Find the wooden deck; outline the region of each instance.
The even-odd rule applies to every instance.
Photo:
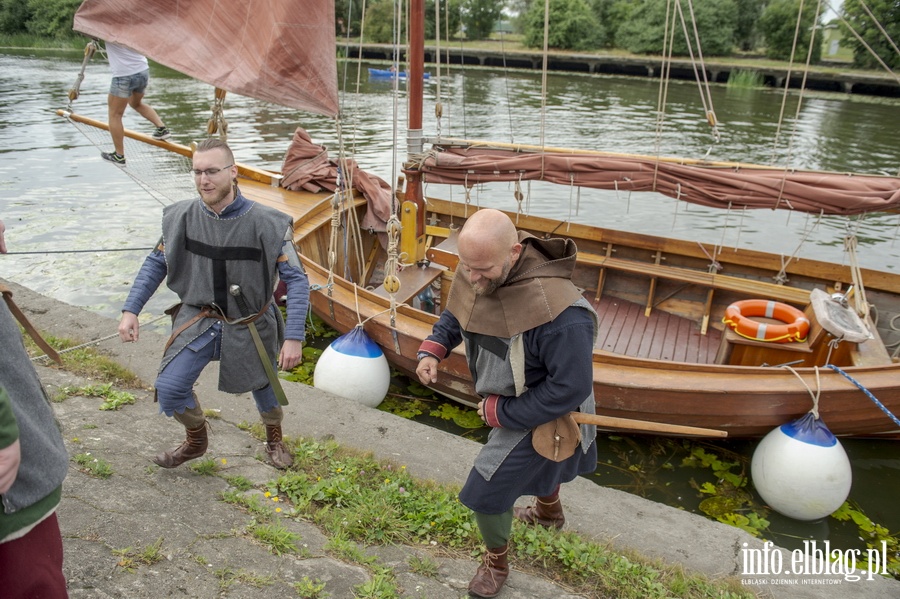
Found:
[[[714,364],[722,333],[717,329],[710,327],[705,335],[701,335],[699,324],[685,318],[668,314],[660,310],[653,310],[648,317],[644,315],[644,306],[605,295],[598,301],[594,300],[592,292],[585,292],[585,298],[591,302],[600,317],[600,331],[595,348],[601,350],[632,357],[680,362]]]

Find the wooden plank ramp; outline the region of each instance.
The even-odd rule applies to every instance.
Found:
[[[701,335],[699,324],[689,319],[669,314],[660,310],[653,310],[648,317],[640,304],[605,295],[597,302],[589,291],[584,294],[599,314],[600,330],[595,348],[601,350],[632,357],[680,362],[714,364],[722,333],[717,329],[710,327],[705,335]]]

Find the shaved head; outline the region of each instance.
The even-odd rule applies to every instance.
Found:
[[[462,267],[477,295],[489,295],[505,282],[512,267],[518,259],[522,249],[515,226],[512,221],[506,214],[494,209],[481,209],[467,220],[459,235],[458,250]]]

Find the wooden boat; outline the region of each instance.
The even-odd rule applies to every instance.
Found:
[[[782,262],[781,256],[746,249],[723,248],[712,256],[699,244],[516,214],[517,226],[538,236],[572,237],[579,250],[574,280],[601,315],[601,333],[594,351],[593,372],[598,414],[659,423],[720,429],[735,437],[757,437],[813,408],[836,435],[897,437],[900,426],[900,364],[897,359],[900,335],[894,324],[900,315],[900,275],[810,260]],[[312,283],[312,310],[341,333],[361,324],[398,370],[413,376],[418,346],[438,316],[421,309],[420,293],[431,289],[438,311],[445,299],[456,270],[455,233],[473,208],[467,205],[421,197],[421,181],[459,182],[464,171],[466,185],[490,178],[559,180],[589,186],[637,190],[652,189],[690,202],[775,207],[842,215],[900,208],[900,178],[793,171],[763,167],[539,148],[506,147],[436,139],[430,151],[405,165],[406,188],[397,191],[387,226],[387,251],[378,238],[385,234],[357,227],[353,244],[335,244],[335,232],[352,229],[372,208],[360,194],[290,191],[281,186],[282,175],[240,165],[242,190],[248,197],[287,212],[295,219],[295,240]],[[733,302],[750,299],[772,300],[799,308],[812,323],[807,341],[790,343],[759,342],[741,337],[722,324],[723,313]],[[810,302],[812,289],[857,297],[872,339],[836,343]],[[124,40],[157,61],[194,75],[198,69],[181,65],[142,33],[147,23],[131,30],[86,2],[76,16],[76,30],[105,39]],[[477,401],[461,347],[442,362],[435,390],[470,406]],[[422,60],[410,61],[409,96],[421,102]],[[190,149],[128,132],[128,136],[190,157]],[[304,102],[304,108],[327,114],[336,106],[327,96],[324,102]],[[421,129],[421,104],[412,99],[409,129]],[[253,85],[236,85],[222,78],[210,82],[246,94]],[[398,253],[410,257],[404,269],[394,269]],[[69,113],[69,119],[101,127],[106,125]],[[198,63],[211,59],[201,47],[177,55],[199,52]],[[422,47],[413,44],[409,57],[422,59]],[[547,167],[556,157],[563,166],[559,172]],[[333,39],[333,26],[319,25]],[[335,264],[353,264],[337,274]],[[527,166],[537,157],[541,167]],[[579,179],[592,173],[598,180]],[[411,29],[415,40],[415,9]]]

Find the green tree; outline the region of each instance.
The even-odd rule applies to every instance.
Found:
[[[900,68],[900,57],[873,20],[862,7],[860,0],[844,0],[842,16],[863,39],[865,44],[854,36],[845,25],[841,23],[842,45],[852,49],[855,67],[881,69],[883,68],[866,46],[870,47],[875,54],[886,64],[895,70]],[[866,0],[865,4],[877,21],[895,43],[900,42],[900,0]]]
[[[759,45],[759,35],[757,27],[758,22],[764,8],[766,0],[736,0],[736,10],[737,8],[735,30],[735,43],[737,47],[744,51],[752,51]]]
[[[588,50],[600,47],[604,39],[603,27],[591,7],[586,0],[550,0],[549,31],[548,43],[551,48],[571,50]],[[538,48],[543,47],[544,39],[545,6],[543,2],[533,2],[524,20],[524,44],[529,47]]]
[[[629,17],[617,30],[615,40],[616,46],[638,54],[662,54],[666,29],[667,0],[641,0]],[[705,56],[726,55],[731,53],[733,48],[737,8],[734,0],[694,0],[692,4],[700,40],[700,47]],[[675,18],[674,34],[671,41],[673,54],[681,56],[688,55],[688,46],[683,31],[682,23],[677,11],[669,10],[669,19]],[[681,6],[694,54],[697,55],[697,42],[694,38],[694,29],[686,1]],[[671,33],[671,21],[669,27]]]
[[[32,17],[32,11],[28,3],[21,0],[0,0],[0,33],[9,34],[27,33],[27,23]]]
[[[816,26],[815,4],[801,0],[774,0],[764,9],[759,22],[759,29],[765,39],[766,55],[770,58],[778,60],[791,60],[792,48],[796,47],[794,60],[805,62],[810,46],[810,42]],[[811,58],[812,62],[818,62],[821,57],[821,40],[817,34],[813,45]],[[799,31],[797,28],[798,18],[800,23]],[[801,2],[803,9],[801,13]]]
[[[462,0],[462,22],[465,28],[465,32],[467,40],[477,40],[489,38],[496,22],[500,18],[504,4],[495,0]]]
[[[602,28],[603,37],[600,42],[600,46],[609,47],[613,46],[616,34],[620,26],[629,19],[636,6],[634,0],[591,0],[592,9]]]
[[[379,0],[369,4],[364,18],[364,23],[363,38],[365,42],[388,44],[393,42],[395,38],[394,33],[394,3],[390,0]],[[405,39],[405,18],[403,24],[404,30],[400,39]]]
[[[440,13],[440,30],[439,35],[441,39],[447,39],[448,32],[451,39],[457,36],[459,32],[462,20],[462,8],[463,0],[443,0],[439,3]],[[425,39],[437,39],[435,28],[436,19],[435,14],[435,0],[426,0],[424,9],[425,11]]]
[[[363,0],[335,0],[335,17],[336,35],[338,39],[354,38],[358,38],[363,16],[362,12],[363,4]]]
[[[28,7],[32,14],[27,26],[29,32],[38,35],[50,37],[64,37],[73,35],[72,27],[75,13],[82,0],[27,0]]]

